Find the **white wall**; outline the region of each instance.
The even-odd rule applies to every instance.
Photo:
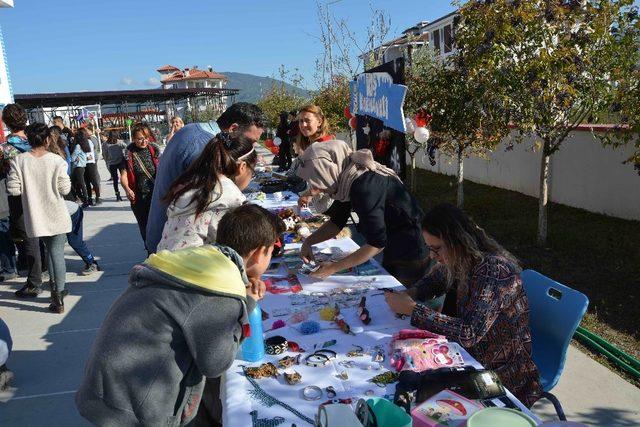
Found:
[[[551,175],[550,198],[554,202],[626,219],[640,220],[640,177],[631,164],[622,164],[631,154],[633,150],[631,146],[616,149],[605,147],[588,131],[575,131],[562,145],[559,151],[551,157]],[[464,169],[465,179],[475,182],[516,191],[532,196],[537,197],[539,192],[540,153],[531,149],[533,139],[525,139],[522,144],[516,145],[512,151],[505,151],[504,142],[490,156],[488,161],[474,156],[465,160]],[[436,165],[432,167],[420,151],[417,156],[417,165],[422,168],[447,175],[457,175],[457,165],[455,160],[438,152]]]

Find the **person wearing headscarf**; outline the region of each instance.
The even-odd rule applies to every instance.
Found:
[[[300,165],[297,172],[298,176],[306,181],[312,195],[325,194],[335,201],[326,213],[331,219],[306,239],[301,248],[301,257],[307,262],[313,260],[312,246],[336,236],[346,225],[352,210],[359,218],[358,230],[367,242],[362,247],[340,261],[322,264],[311,276],[323,278],[366,262],[383,251],[383,267],[408,288],[423,277],[429,264],[428,251],[422,235],[420,226],[423,213],[417,202],[409,192],[395,172],[387,167],[374,161],[370,150],[353,151],[344,141],[332,140],[319,144],[311,144],[300,156]]]

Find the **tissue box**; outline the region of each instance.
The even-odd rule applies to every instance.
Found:
[[[467,420],[471,415],[484,407],[478,403],[449,390],[443,390],[418,406],[411,411],[414,427],[455,427],[464,426]]]

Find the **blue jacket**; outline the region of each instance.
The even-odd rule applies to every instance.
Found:
[[[7,143],[11,145],[21,152],[22,153],[31,151],[31,147],[27,139],[24,139],[16,135],[10,135],[7,140]]]
[[[82,150],[79,144],[78,143],[75,147],[71,156],[72,163],[74,168],[77,167],[86,167],[87,161],[87,157],[86,153]]]
[[[156,173],[155,183],[152,198],[147,227],[146,246],[149,253],[155,253],[162,236],[162,232],[167,218],[167,204],[161,200],[169,190],[173,183],[202,152],[206,145],[220,130],[216,122],[188,124],[175,134],[167,145],[160,160]]]

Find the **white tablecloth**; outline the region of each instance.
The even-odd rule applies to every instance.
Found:
[[[350,336],[337,329],[335,323],[320,321],[322,328],[321,332],[311,335],[302,335],[295,327],[289,326],[265,333],[265,338],[278,334],[297,343],[306,350],[301,359],[301,364],[285,371],[296,371],[302,375],[302,382],[293,386],[287,384],[282,374],[285,370],[279,369],[281,375],[277,378],[265,378],[256,380],[260,387],[269,394],[293,407],[313,420],[319,405],[329,399],[325,392],[320,400],[307,401],[302,398],[302,390],[305,386],[316,385],[324,390],[328,386],[333,386],[337,393],[336,398],[351,398],[355,402],[360,398],[367,398],[365,392],[372,390],[375,396],[392,398],[395,390],[395,383],[383,388],[369,382],[372,377],[389,369],[388,354],[381,370],[375,370],[378,364],[372,360],[371,350],[378,346],[388,349],[393,334],[402,328],[410,328],[409,319],[400,319],[389,309],[378,287],[402,288],[401,284],[389,274],[376,276],[358,276],[352,275],[334,276],[321,281],[298,275],[303,288],[301,295],[347,287],[354,288],[359,287],[372,288],[366,291],[368,309],[372,320],[369,325],[363,325],[356,313],[359,296],[352,307],[340,309],[346,321],[352,328],[363,328],[362,332]],[[264,360],[259,363],[248,363],[238,358],[223,377],[221,383],[221,396],[223,407],[223,424],[230,427],[251,425],[251,411],[257,410],[259,418],[285,417],[286,421],[282,426],[289,426],[293,423],[301,427],[308,424],[280,406],[265,407],[259,400],[253,399],[250,393],[253,387],[242,374],[241,365],[258,366],[262,363],[271,362],[277,366],[277,361],[286,355],[294,356],[298,353],[287,352],[276,356],[266,355]],[[323,367],[311,367],[304,364],[303,357],[331,339],[338,342],[329,349],[338,352],[338,357]],[[288,309],[295,311],[303,306],[292,305],[293,298],[300,301],[301,297],[291,297],[287,294],[269,294],[258,304],[269,314],[275,309]],[[318,248],[338,247],[347,252],[355,251],[359,246],[350,239],[334,240],[321,243]],[[345,353],[355,349],[354,345],[362,346],[366,352],[364,357],[348,358]],[[463,349],[462,354],[466,363],[477,368],[483,367]],[[275,320],[288,318],[272,316],[262,324],[266,332]],[[510,392],[509,397],[520,406],[525,413],[537,420]],[[347,360],[355,361],[356,367],[346,368],[338,363]],[[346,370],[349,378],[345,382],[337,377],[338,373]],[[318,312],[313,312],[309,320],[319,320]],[[271,203],[260,203],[267,208],[274,207]],[[496,401],[497,406],[503,406],[501,402]],[[287,245],[288,249],[297,245]]]

